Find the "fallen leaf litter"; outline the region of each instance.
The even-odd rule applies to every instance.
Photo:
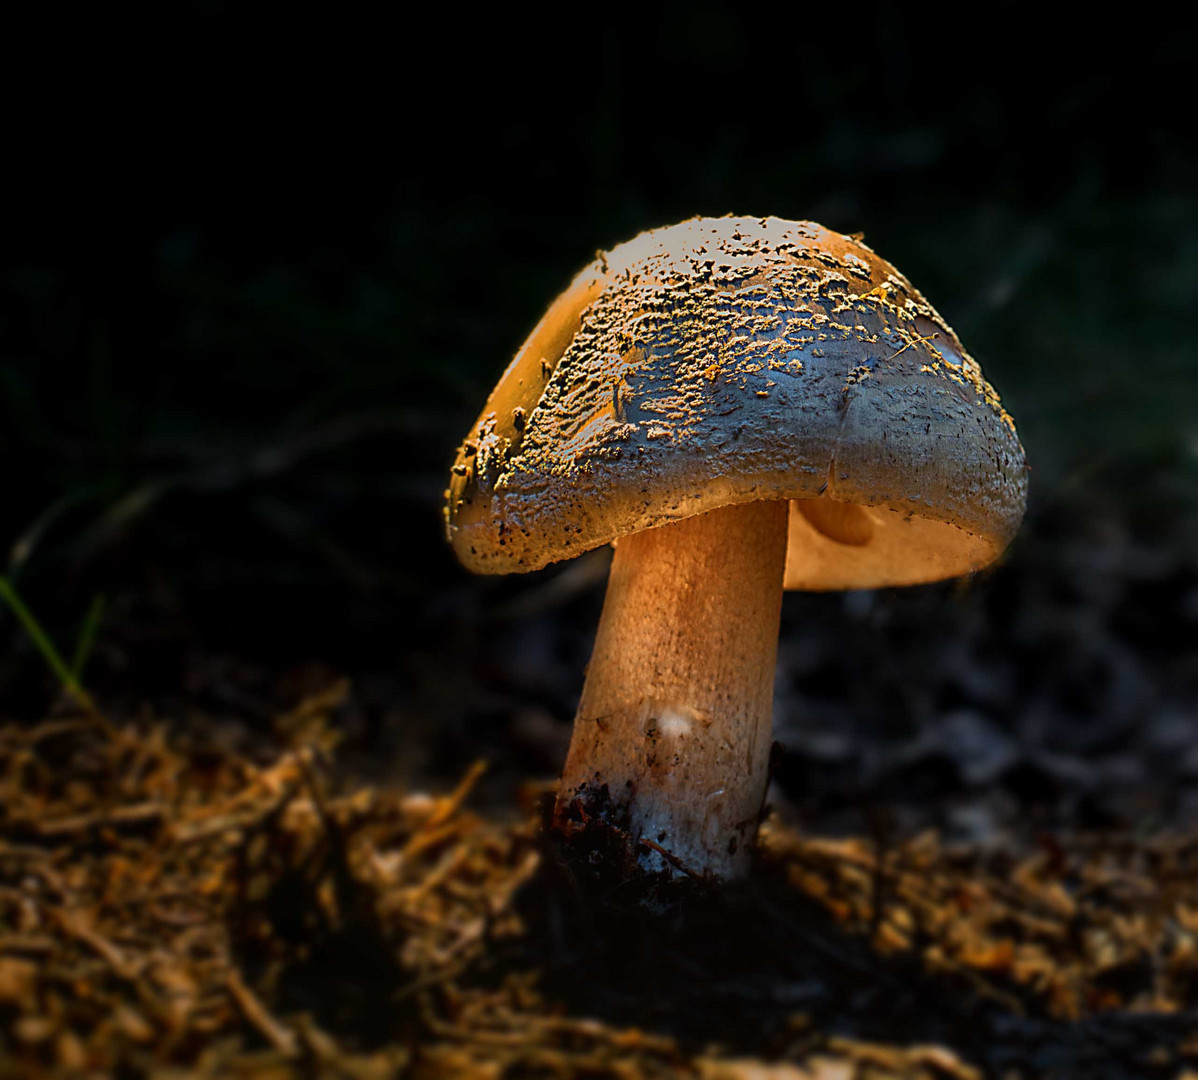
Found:
[[[564,848],[546,843],[535,821],[510,826],[467,809],[480,764],[446,795],[384,791],[329,781],[330,733],[322,723],[338,692],[308,701],[282,725],[292,744],[245,751],[183,725],[67,716],[0,733],[0,1076],[274,1077],[300,1073],[353,1077],[692,1076],[703,1080],[1068,1075],[1173,1077],[1198,1057],[1198,836],[1045,837],[1036,850],[1013,853],[947,848],[930,832],[880,851],[868,840],[820,838],[767,826],[755,874],[732,890],[645,886],[614,872],[593,874],[585,832]]]

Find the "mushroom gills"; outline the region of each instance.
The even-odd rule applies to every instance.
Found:
[[[858,547],[867,545],[873,537],[876,523],[867,509],[853,503],[842,502],[827,498],[794,500],[799,511],[811,526],[818,532],[829,539],[844,545]]]

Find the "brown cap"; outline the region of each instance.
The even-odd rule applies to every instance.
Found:
[[[727,217],[689,221],[644,233],[594,260],[553,304],[502,376],[456,459],[447,496],[446,529],[457,555],[469,569],[487,573],[530,571],[636,532],[730,504],[791,499],[786,588],[833,589],[921,583],[963,574],[992,562],[1012,538],[1022,517],[1026,492],[1026,461],[1012,421],[955,334],[905,277],[862,242],[809,222]]]

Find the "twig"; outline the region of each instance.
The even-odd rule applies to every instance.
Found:
[[[702,880],[702,876],[688,868],[679,858],[668,851],[655,842],[642,836],[639,842],[657,853],[670,865],[691,877]]]
[[[422,825],[423,829],[434,828],[446,821],[460,809],[465,800],[487,768],[487,762],[483,760],[476,760],[451,794],[441,801]]]
[[[58,945],[53,938],[45,936],[15,934],[5,937],[0,937],[0,954],[34,955],[41,956],[49,955],[56,951]]]
[[[226,980],[226,987],[244,1018],[278,1051],[288,1058],[298,1057],[300,1052],[296,1034],[285,1026],[270,1013],[258,997],[243,981],[236,968],[229,970]]]
[[[439,800],[432,811],[398,852],[398,856],[403,864],[428,845],[429,834],[435,834],[461,807],[487,766],[484,760],[476,760],[451,794]]]
[[[43,839],[56,839],[87,832],[97,828],[128,828],[159,820],[165,816],[165,809],[159,803],[143,803],[90,814],[80,814],[48,821],[29,823],[36,834]]]
[[[246,810],[225,813],[184,824],[173,832],[173,841],[178,844],[187,844],[206,839],[239,829],[259,831],[274,818],[281,814],[294,799],[303,783],[302,778],[295,780],[283,790],[277,799],[264,810],[259,807],[252,807]]]
[[[115,974],[124,979],[132,981],[137,979],[138,971],[119,948],[92,927],[77,913],[62,909],[49,909],[48,912],[63,931],[89,948],[109,965]]]

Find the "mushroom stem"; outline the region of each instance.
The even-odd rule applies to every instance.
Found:
[[[579,800],[588,814],[601,812],[628,829],[640,865],[649,871],[669,868],[660,848],[690,872],[732,878],[745,872],[765,793],[771,737],[773,686],[787,540],[788,502],[763,501],[723,508],[621,538],[615,551],[604,605],[558,796],[559,815]]]

